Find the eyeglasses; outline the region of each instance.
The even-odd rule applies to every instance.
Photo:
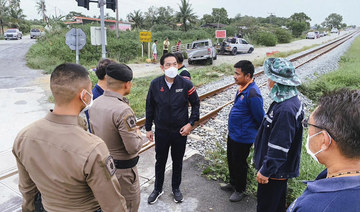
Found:
[[[302,121],[302,125],[304,128],[308,128],[310,126],[316,127],[316,128],[324,130],[328,133],[331,137],[332,138],[336,140],[335,138],[329,130],[324,127],[319,126],[314,124],[312,124],[308,122],[309,120],[309,118],[307,118]]]
[[[326,128],[315,125],[308,122],[309,120],[309,118],[305,118],[302,122],[302,126],[305,128],[309,128],[307,127],[311,126],[321,129],[326,130]]]

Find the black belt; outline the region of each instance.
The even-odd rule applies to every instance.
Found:
[[[139,158],[139,156],[135,156],[137,157],[127,160],[114,160],[115,166],[118,169],[126,169],[131,168],[137,165]]]

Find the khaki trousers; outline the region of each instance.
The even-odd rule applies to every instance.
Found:
[[[121,194],[125,197],[126,201],[127,208],[129,212],[137,212],[139,208],[140,202],[140,191],[139,178],[138,173],[136,165],[135,167],[126,169],[117,169],[116,172],[116,176],[118,180],[121,187]]]

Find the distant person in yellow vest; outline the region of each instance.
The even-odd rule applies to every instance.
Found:
[[[168,48],[169,50],[170,43],[167,37],[166,39],[163,43],[163,54],[164,56],[167,52],[168,54]]]

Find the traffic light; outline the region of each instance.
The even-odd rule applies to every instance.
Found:
[[[75,0],[78,2],[78,6],[80,6],[86,8],[88,11],[89,9],[89,4],[90,0]]]
[[[115,13],[116,8],[117,0],[106,0],[106,8],[112,9]]]

